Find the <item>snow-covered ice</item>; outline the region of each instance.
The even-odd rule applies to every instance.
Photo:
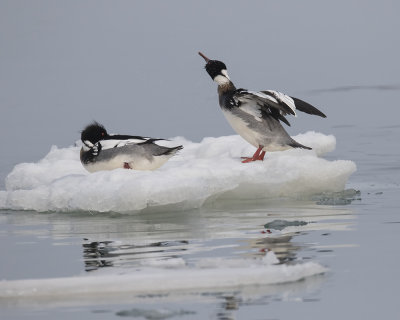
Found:
[[[48,154],[37,163],[23,163],[16,165],[6,179],[6,190],[0,191],[0,209],[48,211],[58,211],[137,212],[148,208],[189,209],[200,207],[208,200],[227,199],[250,199],[280,197],[299,198],[321,193],[342,191],[350,175],[356,170],[356,165],[351,161],[343,160],[329,161],[320,157],[336,148],[335,136],[312,132],[308,132],[292,137],[298,142],[313,148],[313,150],[294,149],[281,152],[266,153],[266,161],[242,164],[239,157],[252,155],[255,149],[237,135],[214,138],[205,138],[199,143],[194,143],[179,136],[163,143],[170,146],[182,144],[185,148],[157,171],[138,171],[122,169],[92,173],[88,173],[82,166],[79,159],[79,145],[61,149],[53,146]]]

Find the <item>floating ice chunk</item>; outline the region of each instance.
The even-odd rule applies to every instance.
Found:
[[[164,308],[161,308],[153,310],[135,308],[128,310],[123,310],[116,313],[117,316],[124,317],[141,318],[155,320],[162,320],[179,316],[186,315],[194,315],[195,313],[194,311],[190,311],[181,309],[177,310],[172,310]]]
[[[239,157],[253,155],[254,148],[238,136],[231,136],[215,138],[206,138],[199,143],[193,143],[181,137],[162,142],[165,145],[183,144],[184,148],[178,155],[172,158],[162,167],[155,171],[139,171],[120,169],[90,173],[83,169],[79,159],[79,147],[62,148],[52,147],[48,155],[36,163],[24,163],[16,165],[6,179],[6,191],[0,191],[0,209],[32,210],[41,211],[62,211],[137,212],[145,209],[178,210],[200,207],[209,199],[248,199],[282,197],[297,198],[325,192],[337,192],[343,190],[349,177],[356,169],[354,162],[342,160],[330,161],[318,157],[327,152],[333,150],[336,142],[334,137],[311,131],[293,138],[301,143],[312,147],[313,150],[294,149],[282,152],[267,153],[265,161],[242,164]]]
[[[245,259],[230,259],[217,257],[203,258],[196,263],[196,267],[203,269],[204,268],[250,268],[262,266],[268,266],[273,265],[279,263],[278,259],[273,251],[268,251],[266,255],[260,260],[255,260],[250,263]]]
[[[302,226],[307,225],[307,222],[303,221],[292,221],[277,219],[278,220],[274,220],[264,225],[264,228],[268,229],[281,230],[285,229],[286,227],[293,226]]]
[[[57,278],[26,280],[0,281],[0,299],[5,298],[10,299],[14,298],[49,299],[61,299],[65,300],[96,295],[96,297],[105,296],[110,299],[113,294],[129,293],[134,295],[164,293],[183,291],[196,292],[217,290],[254,285],[258,286],[298,281],[308,277],[326,272],[326,268],[317,263],[311,262],[289,265],[272,265],[268,262],[264,264],[241,267],[228,267],[224,265],[218,268],[205,268],[161,269],[163,270],[149,268],[145,270],[121,275],[114,274],[110,275]]]
[[[170,258],[166,259],[149,259],[145,260],[140,264],[143,266],[149,267],[168,268],[174,268],[185,267],[186,263],[184,259],[180,258]]]

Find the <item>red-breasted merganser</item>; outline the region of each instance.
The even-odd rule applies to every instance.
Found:
[[[180,146],[170,148],[158,145],[154,142],[162,139],[154,139],[147,137],[124,135],[109,135],[103,125],[95,122],[86,127],[81,134],[81,139],[83,143],[80,153],[80,159],[82,164],[89,172],[93,172],[103,170],[111,170],[121,168],[139,170],[154,170],[160,167],[180,150],[184,147]]]
[[[285,116],[289,114],[296,115],[296,109],[309,114],[321,116],[325,118],[326,115],[308,103],[296,98],[289,96],[277,91],[271,90],[259,91],[259,92],[236,88],[228,76],[226,65],[222,62],[217,60],[211,60],[199,51],[199,53],[206,61],[205,69],[214,81],[218,84],[219,104],[226,118],[235,131],[247,141],[258,149],[253,156],[244,158],[243,163],[259,160],[263,160],[266,151],[280,151],[295,148],[312,149],[301,144],[292,139],[283,127],[281,122],[291,126]]]

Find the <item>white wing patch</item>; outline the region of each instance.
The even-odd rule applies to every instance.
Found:
[[[283,103],[290,107],[294,113],[295,116],[297,116],[296,113],[296,107],[294,101],[291,97],[284,94],[280,92],[272,90],[264,90],[271,93],[278,101]],[[267,96],[269,95],[264,95]]]
[[[260,122],[262,121],[262,117],[261,108],[258,106],[254,104],[244,103],[238,108],[245,112],[253,116],[255,119],[256,120]]]
[[[112,139],[108,139],[106,140],[100,140],[99,142],[101,145],[103,150],[108,149],[114,148],[116,147],[120,147],[131,144],[136,144],[144,142],[148,140],[149,139],[126,139],[122,140]]]
[[[267,99],[273,102],[278,104],[278,100],[271,96],[263,93],[262,92],[248,91],[249,93],[264,99]],[[269,92],[271,91],[267,90],[265,91],[269,91]]]

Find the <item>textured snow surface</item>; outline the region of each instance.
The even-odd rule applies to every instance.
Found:
[[[6,190],[0,192],[0,209],[48,211],[61,211],[136,212],[149,208],[181,210],[200,207],[208,200],[248,199],[282,197],[296,198],[305,197],[324,192],[336,192],[344,190],[348,178],[356,169],[356,165],[351,161],[341,160],[329,161],[320,157],[335,149],[336,141],[334,136],[311,132],[292,137],[300,143],[312,147],[313,150],[294,149],[281,152],[268,152],[264,161],[242,164],[240,157],[252,155],[256,150],[239,136],[228,136],[216,138],[205,138],[199,143],[194,143],[179,136],[163,143],[170,146],[182,144],[185,148],[157,171],[138,171],[122,169],[89,173],[82,167],[79,158],[79,146],[60,148],[53,146],[48,154],[37,163],[23,163],[16,165],[6,179]]]

